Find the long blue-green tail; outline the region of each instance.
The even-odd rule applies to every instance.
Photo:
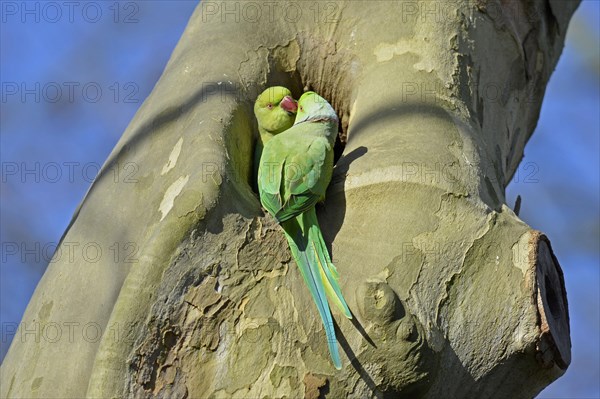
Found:
[[[347,318],[351,319],[352,315],[342,294],[339,284],[339,276],[336,268],[332,262],[321,232],[314,207],[303,214],[303,220],[309,231],[309,238],[308,242],[309,252],[312,256],[312,260],[318,264],[324,285],[325,291],[328,297],[339,309]]]
[[[347,317],[351,318],[350,312],[339,288],[337,272],[331,261],[318,226],[314,208],[302,214],[282,223],[293,256],[316,305],[326,331],[328,346],[333,363],[336,369],[341,369],[341,362],[333,322],[326,295],[338,306]]]

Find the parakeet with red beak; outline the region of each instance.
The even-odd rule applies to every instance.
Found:
[[[287,88],[279,86],[274,86],[266,89],[259,95],[254,105],[254,111],[258,124],[258,128],[259,136],[255,147],[254,158],[254,178],[257,179],[258,167],[264,145],[274,136],[290,128],[294,122],[297,110],[297,103],[292,96],[291,92]]]
[[[275,135],[268,137],[264,144],[258,174],[258,185],[261,202],[270,214],[275,217],[282,227],[289,244],[291,252],[315,303],[325,329],[330,354],[335,367],[341,370],[341,362],[331,314],[326,297],[337,306],[346,317],[352,318],[351,313],[341,292],[336,268],[332,263],[319,226],[314,205],[325,196],[326,189],[331,179],[333,166],[333,148],[338,129],[338,118],[332,106],[324,99],[313,92],[305,92],[299,100],[297,114],[293,127]]]

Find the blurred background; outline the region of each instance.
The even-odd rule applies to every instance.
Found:
[[[28,302],[77,206],[106,158],[138,108],[154,87],[197,2],[168,0],[128,2],[1,2],[0,55],[1,108],[0,115],[2,177],[0,203],[2,258],[0,266],[0,359],[4,357]],[[548,86],[538,126],[525,151],[525,156],[507,191],[508,204],[512,207],[518,194],[522,197],[520,217],[533,227],[547,234],[564,271],[570,308],[573,360],[566,374],[540,394],[540,398],[600,398],[600,184],[600,102],[600,2],[584,0],[571,22],[565,49]]]

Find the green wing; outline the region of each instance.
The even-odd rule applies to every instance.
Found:
[[[259,169],[259,189],[263,206],[280,222],[288,220],[306,211],[312,207],[324,196],[331,177],[333,158],[331,145],[326,138],[312,134],[315,124],[308,123],[295,126],[270,140],[264,148]]]
[[[288,147],[286,142],[279,140],[276,135],[273,139],[268,142],[263,149],[258,170],[258,188],[262,205],[273,215],[282,207],[281,188],[281,183],[284,177],[283,173],[285,162],[285,152]]]

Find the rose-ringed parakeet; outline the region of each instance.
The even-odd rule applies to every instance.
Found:
[[[257,179],[258,167],[264,144],[270,140],[273,136],[282,132],[288,129],[293,125],[297,109],[297,102],[293,98],[291,93],[287,88],[279,86],[274,86],[266,89],[259,95],[254,105],[254,111],[258,124],[259,137],[256,143],[254,155],[254,178]]]
[[[331,179],[333,164],[333,147],[338,128],[338,119],[332,106],[324,99],[313,92],[305,92],[299,100],[297,116],[293,127],[269,139],[265,144],[260,162],[258,184],[261,202],[268,212],[276,218],[283,228],[293,256],[313,298],[325,328],[330,354],[336,369],[342,369],[332,318],[326,296],[339,308],[346,317],[353,318],[339,288],[337,269],[332,263],[319,226],[315,210],[315,204],[324,198],[327,187]]]

